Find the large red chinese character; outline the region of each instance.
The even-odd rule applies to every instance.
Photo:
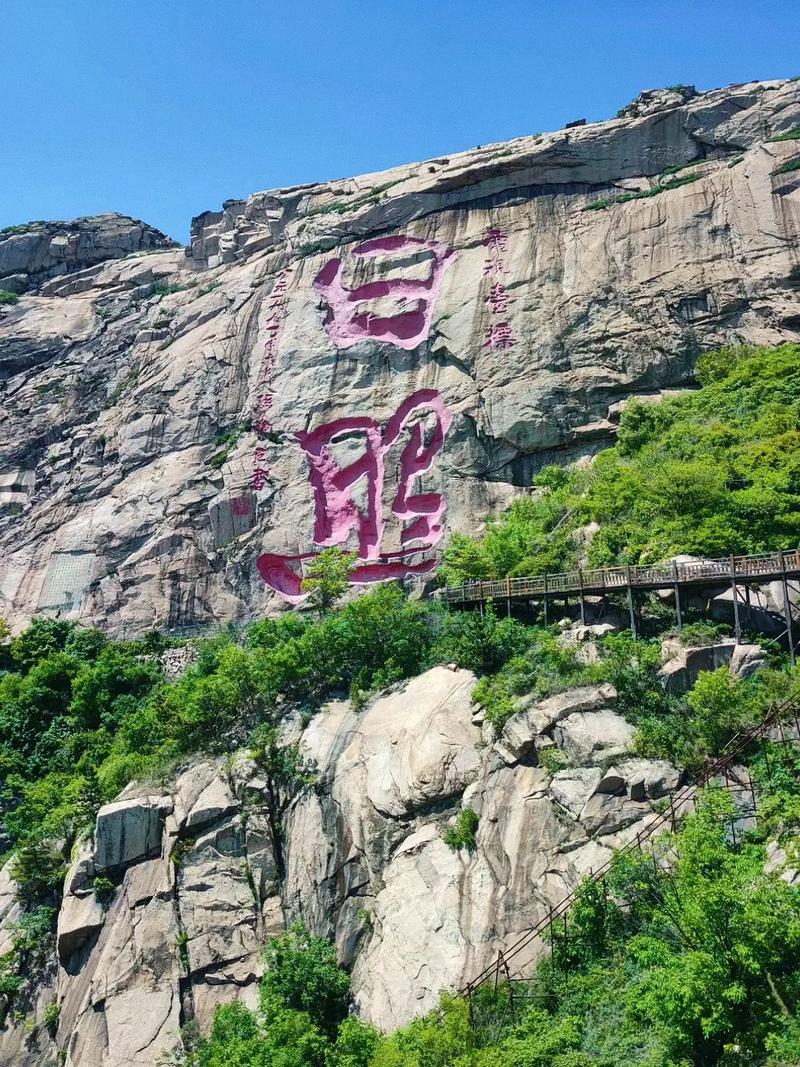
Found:
[[[383,482],[383,470],[380,429],[374,421],[366,416],[335,420],[310,433],[301,432],[296,435],[308,458],[315,505],[315,526],[314,541],[323,547],[344,543],[352,531],[357,533],[360,558],[375,558],[382,531],[380,504]],[[365,451],[353,462],[341,468],[335,459],[330,448],[335,441],[354,433],[364,434]],[[362,511],[354,501],[350,488],[363,477],[367,478],[366,510]]]
[[[369,338],[389,342],[407,350],[413,349],[428,337],[435,303],[441,287],[444,272],[452,261],[454,250],[447,245],[404,235],[368,240],[351,250],[355,257],[373,257],[402,253],[430,252],[430,272],[424,279],[398,276],[365,283],[348,290],[342,283],[343,263],[341,257],[329,260],[315,278],[314,286],[329,305],[324,327],[338,347],[345,348]]]
[[[296,436],[308,458],[315,509],[314,543],[321,546],[345,545],[354,533],[358,543],[358,554],[363,564],[355,568],[350,580],[363,583],[430,571],[436,562],[432,559],[410,564],[406,558],[432,548],[443,535],[442,518],[447,503],[440,493],[412,493],[412,482],[431,467],[453,419],[436,390],[420,390],[405,400],[383,429],[370,417],[341,418],[310,432],[300,432]],[[409,435],[400,455],[398,485],[390,511],[402,521],[401,551],[383,553],[379,550],[385,524],[381,508],[386,454],[406,431]],[[291,567],[316,553],[307,553],[294,556],[262,555],[256,563],[264,581],[290,600],[302,599],[301,576]],[[364,449],[352,462],[342,465],[334,456],[333,447],[356,437]],[[366,490],[360,507],[354,498],[352,489],[362,478],[366,480]],[[425,422],[433,418],[433,425],[426,440]]]

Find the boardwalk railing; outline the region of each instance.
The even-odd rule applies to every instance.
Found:
[[[595,594],[620,590],[669,588],[676,586],[740,582],[744,584],[800,576],[800,550],[794,549],[763,554],[731,556],[720,559],[662,563],[643,566],[589,569],[531,577],[506,578],[498,580],[469,582],[440,590],[437,595],[452,605],[481,602],[490,599],[536,598],[569,593]]]

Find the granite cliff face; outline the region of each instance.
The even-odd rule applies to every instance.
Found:
[[[800,327],[800,171],[779,171],[798,154],[798,141],[770,139],[800,125],[800,81],[755,83],[699,94],[687,89],[645,93],[615,120],[524,138],[359,178],[260,193],[194,219],[190,249],[169,248],[162,234],[118,216],[79,221],[71,227],[37,224],[0,235],[0,286],[22,295],[0,307],[0,362],[4,409],[0,433],[0,613],[18,624],[37,610],[51,610],[128,635],[156,627],[184,633],[222,619],[247,620],[298,596],[301,562],[327,544],[358,550],[357,581],[429,574],[443,536],[451,530],[475,530],[486,514],[525,488],[540,465],[587,456],[610,441],[624,400],[687,386],[699,350],[726,342],[774,343],[797,338]]]
[[[289,800],[275,835],[276,804],[265,769],[245,753],[227,761],[195,762],[169,784],[131,784],[116,802],[100,809],[94,834],[77,849],[65,882],[58,922],[57,958],[0,1031],[0,1063],[24,1067],[51,1067],[61,1054],[66,1067],[151,1067],[182,1048],[182,1028],[189,1024],[207,1032],[216,1005],[237,998],[256,1006],[264,940],[295,919],[336,942],[341,960],[352,968],[355,1003],[361,1015],[387,1030],[436,1005],[440,990],[463,984],[558,902],[588,873],[643,827],[680,783],[680,773],[667,763],[631,757],[632,729],[615,710],[616,692],[609,684],[572,690],[533,704],[523,700],[497,742],[470,702],[476,679],[468,671],[439,667],[376,698],[361,711],[342,700],[326,706],[307,727],[289,726],[317,780]],[[442,835],[464,805],[480,815],[474,850],[452,850]],[[7,866],[0,873],[0,952],[7,950],[19,912]],[[541,753],[557,744],[569,769],[548,771]],[[99,901],[94,886],[100,875],[116,886],[110,900]]]

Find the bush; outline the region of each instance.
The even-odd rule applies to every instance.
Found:
[[[510,618],[498,619],[491,602],[488,602],[483,613],[477,611],[460,613],[446,617],[434,649],[434,657],[446,662],[455,662],[459,667],[470,670],[479,675],[495,673],[511,659],[524,653],[530,644],[530,628]]]
[[[593,676],[593,672],[577,659],[575,648],[563,646],[552,632],[538,627],[528,627],[526,637],[527,646],[522,653],[509,658],[497,675],[480,677],[473,693],[473,700],[484,709],[486,718],[498,736],[507,721],[515,712],[515,698],[522,696],[536,700],[590,681]]]
[[[322,1031],[330,1036],[335,1034],[338,1026],[346,1016],[351,986],[347,974],[338,967],[335,950],[329,942],[309,934],[301,923],[295,923],[286,933],[269,941],[264,956],[266,967],[261,989],[263,1010],[267,1020],[276,1012],[276,1006],[306,1013],[313,1023]]]
[[[468,807],[461,810],[458,815],[454,826],[448,827],[444,834],[444,840],[448,847],[454,851],[465,849],[471,853],[476,849],[476,835],[479,822],[479,815]]]
[[[99,876],[95,878],[93,886],[95,896],[98,902],[104,910],[107,910],[113,900],[116,893],[116,888],[112,882],[107,878],[103,876]]]
[[[20,297],[15,293],[4,289],[0,289],[0,305],[12,305],[17,303]]]

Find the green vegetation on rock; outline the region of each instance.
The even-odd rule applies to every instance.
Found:
[[[446,830],[444,836],[445,843],[454,851],[465,849],[469,852],[474,852],[476,845],[476,834],[479,823],[479,816],[475,811],[468,807],[460,811],[453,825]]]
[[[800,140],[800,127],[795,127],[789,130],[773,136],[768,139],[769,142],[780,142],[792,140]]]
[[[284,879],[282,820],[297,792],[319,786],[297,743],[281,741],[285,721],[307,722],[327,699],[349,695],[357,708],[373,694],[438,664],[455,664],[479,675],[473,697],[496,735],[520,706],[575,686],[609,683],[617,690],[617,710],[634,728],[637,754],[693,769],[762,717],[766,706],[796,690],[799,674],[779,651],[753,676],[739,679],[726,667],[703,673],[687,695],[669,693],[659,675],[670,618],[656,598],[642,605],[642,640],[626,632],[597,637],[591,658],[561,639],[558,629],[499,617],[490,603],[483,613],[450,613],[440,602],[408,599],[397,585],[384,584],[338,608],[353,558],[336,550],[321,555],[305,576],[318,612],[291,612],[197,641],[197,660],[177,682],[165,681],[160,656],[171,643],[155,632],[138,641],[118,641],[63,620],[40,617],[14,638],[0,622],[0,819],[22,907],[9,950],[0,960],[0,1020],[26,980],[53,964],[52,938],[67,861],[99,809],[133,779],[158,782],[195,754],[249,750],[271,792],[269,824],[279,880]],[[503,985],[479,993],[474,1028],[465,1001],[444,996],[440,1012],[384,1037],[350,1014],[349,980],[330,945],[297,926],[270,942],[258,1013],[235,1003],[218,1008],[212,1032],[190,1041],[185,1063],[193,1067],[789,1067],[800,1058],[800,889],[765,871],[766,843],[778,843],[796,864],[800,823],[800,761],[767,742],[746,760],[761,797],[759,828],[734,832],[728,796],[709,791],[701,807],[674,836],[659,839],[657,862],[636,855],[615,864],[606,892],[587,882],[550,959],[542,963],[514,1020],[506,1016]],[[618,442],[582,472],[545,467],[531,496],[519,499],[478,538],[455,536],[445,551],[442,575],[449,582],[564,570],[586,554],[594,565],[651,562],[682,551],[705,555],[772,550],[800,539],[800,345],[774,349],[726,348],[702,356],[697,369],[702,388],[658,404],[631,403],[622,416]],[[478,812],[457,802],[435,815],[455,863],[469,863],[480,844]],[[690,619],[681,637],[695,646],[715,642],[721,627]],[[102,874],[93,884],[96,901],[108,908],[118,889]],[[568,765],[566,754],[553,747],[540,760],[551,774]],[[237,427],[217,442],[222,448],[236,444]]]
[[[800,345],[789,344],[773,349],[723,348],[700,357],[697,373],[703,388],[656,404],[632,401],[622,415],[617,445],[600,453],[590,469],[571,473],[547,467],[538,477],[539,495],[518,500],[478,538],[454,536],[445,552],[441,574],[447,583],[566,570],[576,559],[576,531],[590,522],[601,526],[587,550],[589,566],[640,564],[662,561],[680,552],[709,557],[766,551],[799,543],[800,532]]]
[[[787,161],[776,169],[773,174],[778,175],[792,172],[800,170],[800,157],[796,157]]]
[[[276,1064],[298,1067],[724,1067],[791,1067],[800,1057],[800,1027],[792,1009],[800,995],[800,890],[765,870],[764,834],[759,832],[734,845],[729,831],[734,812],[727,791],[710,789],[678,833],[662,835],[652,856],[634,853],[616,859],[605,889],[590,880],[584,883],[565,929],[555,927],[551,952],[523,988],[516,987],[516,1016],[508,1013],[508,986],[490,984],[477,992],[472,1010],[462,998],[443,995],[440,1009],[388,1036],[347,1015],[349,984],[331,946],[296,926],[269,944],[259,1013],[235,1004],[218,1007],[212,1032],[188,1056],[190,1067],[265,1067]],[[773,792],[786,806],[800,802],[796,779],[772,782]]]

